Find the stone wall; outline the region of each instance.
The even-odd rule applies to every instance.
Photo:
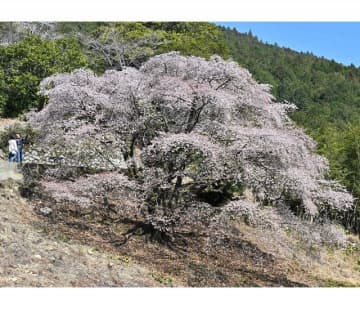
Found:
[[[102,171],[123,170],[127,169],[127,165],[121,152],[117,151],[110,154],[101,152],[96,149],[85,149],[80,151],[70,152],[66,149],[62,152],[49,149],[32,148],[24,152],[23,164],[37,164],[70,167],[80,167],[95,171]]]

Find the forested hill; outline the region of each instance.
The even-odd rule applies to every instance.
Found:
[[[223,29],[223,35],[232,57],[243,66],[250,70],[257,80],[273,85],[273,94],[279,99],[293,102],[299,107],[300,111],[295,117],[298,122],[310,128],[315,129],[330,122],[336,125],[340,125],[351,120],[357,120],[360,109],[360,70],[354,66],[345,66],[334,61],[319,57],[309,53],[297,52],[290,49],[264,43],[250,33],[240,33],[235,30]]]
[[[360,69],[353,66],[347,66],[307,53],[301,53],[274,45],[264,43],[250,33],[240,33],[235,30],[223,28],[210,23],[178,22],[136,22],[132,23],[0,23],[0,113],[4,116],[16,116],[32,108],[41,109],[45,100],[38,94],[40,81],[54,73],[69,72],[78,68],[88,68],[98,73],[102,73],[107,69],[121,70],[125,66],[139,67],[148,59],[154,55],[176,50],[185,55],[193,55],[208,58],[215,53],[224,58],[232,58],[252,73],[254,78],[259,82],[271,84],[273,93],[279,101],[288,101],[297,105],[299,110],[291,116],[302,127],[318,142],[318,151],[329,159],[331,167],[331,176],[341,181],[356,197],[360,197]]]
[[[352,65],[346,66],[324,58],[316,56],[310,53],[297,52],[290,49],[264,43],[250,33],[239,33],[235,29],[221,28],[225,42],[230,51],[231,57],[249,70],[258,81],[271,84],[273,88],[273,94],[280,100],[286,100],[294,103],[298,106],[299,110],[293,114],[293,119],[317,140],[319,152],[326,156],[330,162],[332,176],[342,181],[355,196],[360,197],[360,127],[359,123],[360,117],[360,69]]]

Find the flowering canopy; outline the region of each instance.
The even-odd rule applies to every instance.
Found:
[[[28,115],[32,125],[41,129],[42,134],[37,146],[50,147],[61,143],[63,156],[69,155],[69,149],[76,149],[76,153],[87,153],[91,148],[102,147],[106,156],[114,160],[121,155],[126,160],[128,168],[127,175],[136,183],[138,204],[133,211],[140,211],[145,221],[166,232],[183,227],[203,210],[203,219],[208,216],[236,200],[245,200],[244,189],[252,192],[254,205],[287,205],[296,213],[312,219],[334,213],[343,214],[353,208],[353,198],[339,185],[324,178],[328,170],[327,160],[314,153],[315,143],[291,122],[287,114],[296,107],[291,104],[275,102],[268,85],[259,84],[253,80],[249,72],[232,61],[226,61],[215,55],[208,60],[197,57],[185,57],[175,52],[154,56],[138,69],[126,68],[121,71],[108,71],[100,77],[89,71],[78,70],[71,73],[57,74],[43,80],[40,86],[42,94],[48,97],[48,103],[42,111]],[[253,211],[248,202],[235,204],[240,208],[244,205]],[[125,205],[118,215],[129,213]],[[76,201],[74,194],[80,193],[71,193],[71,200]]]

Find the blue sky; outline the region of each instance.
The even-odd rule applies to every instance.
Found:
[[[359,67],[360,65],[360,22],[216,22],[216,24],[234,28],[234,27],[240,32],[248,32],[249,30],[263,42],[276,43],[282,47],[288,47],[297,51],[310,52],[318,56],[322,56],[328,59],[332,59],[338,62],[348,65],[352,63]]]

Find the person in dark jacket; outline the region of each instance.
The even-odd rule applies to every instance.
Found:
[[[20,163],[21,165],[23,158],[23,149],[25,142],[26,144],[27,136],[25,138],[21,137],[21,135],[20,134],[16,134],[16,141],[18,150],[17,153],[17,163]]]

